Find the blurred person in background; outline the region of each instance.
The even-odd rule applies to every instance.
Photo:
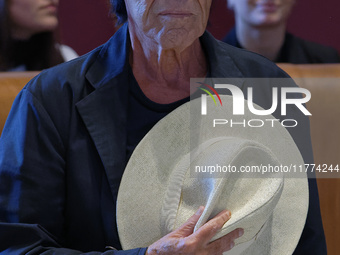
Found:
[[[338,63],[340,59],[337,51],[333,48],[325,46],[299,38],[291,34],[286,31],[288,18],[295,3],[295,0],[228,0],[228,7],[235,12],[235,26],[227,35],[223,40],[225,42],[236,47],[243,48],[260,54],[275,62],[284,63],[304,64],[313,63]]]
[[[57,43],[55,36],[55,32],[58,26],[58,10],[59,0],[0,0],[0,71],[23,71],[42,70],[72,59],[78,56],[76,52],[68,46]]]

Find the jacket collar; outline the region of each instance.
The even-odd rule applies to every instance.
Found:
[[[212,78],[240,78],[244,77],[234,61],[229,55],[228,51],[230,48],[224,43],[220,41],[215,39],[210,33],[206,31],[202,36],[200,40],[205,51],[209,65],[210,65],[211,75]]]
[[[110,81],[123,72],[124,69],[128,60],[128,54],[130,50],[130,40],[129,36],[127,23],[125,23],[115,34],[108,42],[103,45],[96,58],[92,64],[88,69],[85,76],[94,88],[99,88],[106,85],[110,83]]]

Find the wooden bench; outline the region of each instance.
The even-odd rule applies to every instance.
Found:
[[[325,78],[328,77],[340,78],[340,64],[306,65],[280,64],[279,66],[294,78],[300,86],[306,88],[311,92],[312,98],[307,105],[312,114],[311,119],[311,132],[315,161],[316,164],[340,164],[340,84],[336,80],[327,82],[319,83],[317,77]],[[338,240],[340,236],[340,178],[336,179],[318,179],[318,185],[320,197],[321,212],[325,231],[329,255],[335,255],[339,254],[340,248],[340,243]],[[27,82],[38,73],[36,72],[26,72],[22,73],[0,73],[0,134],[13,101],[15,97]]]

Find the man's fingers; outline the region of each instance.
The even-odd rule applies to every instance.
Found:
[[[223,226],[230,218],[231,214],[228,210],[224,210],[212,219],[210,220],[198,229],[193,235],[193,237],[194,237],[201,241],[201,242],[208,243],[211,239]]]
[[[211,254],[216,254],[227,251],[233,248],[235,244],[234,242],[235,240],[243,235],[243,229],[236,229],[226,235],[212,242],[208,245],[208,249],[213,252]]]
[[[226,211],[223,211],[215,217],[206,223],[193,234],[193,230],[203,212],[204,208],[203,205],[190,219],[179,228],[165,236],[148,247],[146,254],[216,254],[214,255],[221,254],[225,251],[230,250],[234,244],[234,240],[242,234],[242,230],[237,229],[217,240],[210,243],[211,238],[215,235],[230,218],[230,212]]]
[[[199,208],[194,215],[193,215],[182,225],[176,230],[175,231],[179,234],[183,236],[183,237],[188,236],[192,234],[195,226],[198,221],[204,210],[204,208],[205,207],[201,206]]]

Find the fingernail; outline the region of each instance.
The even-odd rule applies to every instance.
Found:
[[[238,233],[238,237],[240,237],[244,234],[244,230],[243,229],[239,229]]]
[[[233,243],[232,241],[230,244],[230,249],[232,249],[235,245],[234,241]]]
[[[228,216],[229,219],[231,216],[231,212],[230,211],[226,211],[226,215]]]
[[[198,215],[199,215],[203,212],[204,208],[203,206],[200,206],[198,210],[197,210],[195,214]]]

